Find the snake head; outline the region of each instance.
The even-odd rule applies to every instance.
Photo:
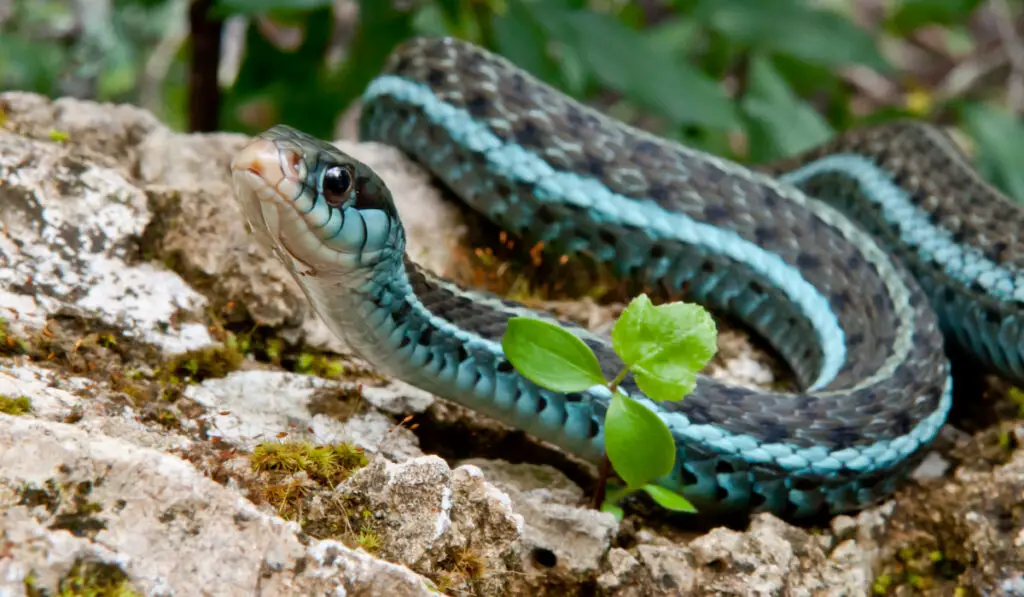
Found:
[[[367,270],[390,257],[401,256],[404,250],[404,233],[391,195],[383,181],[367,166],[329,143],[284,125],[278,125],[257,136],[235,156],[231,163],[231,173],[236,197],[256,237],[296,273],[314,274],[318,272],[347,273]]]

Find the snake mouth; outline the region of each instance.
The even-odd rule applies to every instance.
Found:
[[[256,234],[275,252],[283,252],[294,264],[303,266],[313,274],[315,269],[308,259],[303,258],[300,247],[293,248],[288,241],[295,234],[282,234],[284,226],[290,228],[301,221],[291,197],[298,197],[303,189],[302,156],[296,151],[288,150],[265,138],[256,138],[241,150],[233,159],[230,166],[233,181],[244,215]]]

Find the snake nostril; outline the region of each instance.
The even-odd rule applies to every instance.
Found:
[[[302,158],[300,153],[296,151],[288,151],[284,161],[290,171],[285,174],[298,177],[300,171],[300,167]]]

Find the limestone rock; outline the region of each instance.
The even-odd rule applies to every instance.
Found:
[[[480,468],[491,481],[508,493],[517,511],[523,515],[525,523],[524,544],[524,567],[549,584],[556,578],[568,586],[599,575],[603,567],[618,525],[613,515],[582,507],[583,491],[556,469],[544,466],[472,459],[462,464]]]
[[[389,586],[389,594],[430,595],[428,584],[408,570],[367,557],[334,542],[300,543],[293,524],[263,513],[233,491],[215,483],[178,458],[64,424],[0,415],[0,493],[5,499],[0,514],[0,594],[22,595],[27,577],[37,587],[51,592],[77,561],[96,561],[119,567],[138,591],[154,595],[251,595],[258,591],[279,595],[343,590],[366,594],[370,587]]]
[[[416,571],[435,579],[445,589],[452,588],[484,595],[503,595],[514,582],[514,575],[520,571],[519,554],[523,528],[523,517],[515,512],[508,497],[486,482],[479,468],[466,464],[453,470],[442,460],[434,456],[423,456],[396,465],[379,459],[357,472],[340,489],[357,508],[365,508],[377,519],[373,527],[382,540],[380,553],[389,560],[403,563]]]

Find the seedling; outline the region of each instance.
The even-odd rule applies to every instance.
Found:
[[[667,425],[654,411],[622,390],[619,384],[630,373],[641,391],[654,402],[680,401],[693,390],[697,375],[717,351],[717,328],[709,313],[700,305],[678,302],[654,306],[645,293],[634,298],[614,324],[611,336],[613,348],[625,365],[613,379],[606,379],[595,354],[580,338],[559,325],[540,319],[517,317],[510,320],[502,341],[505,355],[520,374],[542,387],[559,392],[581,392],[602,384],[613,393],[606,416],[604,435],[606,453],[594,498],[594,506],[622,517],[618,502],[635,491],[644,491],[661,506],[674,511],[695,512],[695,507],[680,495],[652,482],[674,470],[676,454],[675,444]],[[606,492],[610,466],[625,483],[624,488]]]

